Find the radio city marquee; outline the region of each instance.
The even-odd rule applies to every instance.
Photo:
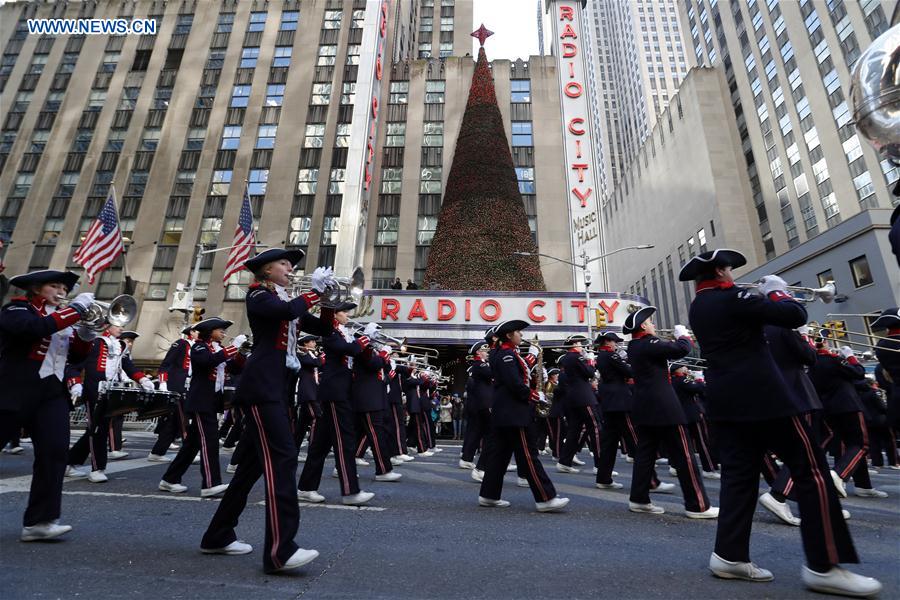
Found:
[[[354,316],[358,321],[378,321],[386,333],[395,337],[406,337],[411,341],[453,344],[470,343],[482,336],[486,329],[507,320],[518,319],[530,323],[526,334],[530,338],[536,334],[542,340],[561,340],[572,334],[585,333],[588,321],[595,323],[595,310],[599,310],[606,322],[604,329],[619,331],[629,313],[649,304],[646,298],[630,294],[602,293],[592,294],[590,308],[584,295],[576,292],[498,292],[366,290],[360,314]]]
[[[546,0],[552,26],[554,51],[557,61],[562,115],[565,158],[567,167],[567,203],[571,229],[572,257],[580,257],[584,252],[589,259],[601,256],[603,249],[600,227],[598,188],[594,172],[596,165],[591,124],[585,61],[586,54],[583,50],[584,37],[582,33],[582,0]],[[594,281],[601,281],[601,261],[596,261],[590,265]],[[580,277],[575,277],[576,289],[583,289],[583,282]]]

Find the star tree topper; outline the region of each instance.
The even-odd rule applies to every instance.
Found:
[[[486,39],[495,33],[486,28],[482,22],[481,27],[474,32],[469,35],[479,40],[481,48],[483,47]]]

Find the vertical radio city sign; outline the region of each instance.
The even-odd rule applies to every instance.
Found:
[[[352,120],[345,173],[345,182],[341,208],[340,232],[338,236],[334,268],[337,273],[350,273],[357,266],[362,265],[368,212],[376,157],[375,148],[380,108],[379,104],[383,85],[389,4],[389,0],[367,1],[359,59]]]
[[[603,251],[601,230],[599,189],[595,174],[597,164],[595,160],[588,85],[585,61],[588,55],[583,48],[585,37],[582,32],[582,0],[547,0],[546,4],[550,17],[553,48],[557,61],[567,178],[566,196],[569,216],[572,256],[577,263],[584,254],[589,259],[599,257]],[[602,261],[595,261],[589,265],[594,281],[602,281]],[[575,276],[576,289],[583,289],[584,280]]]

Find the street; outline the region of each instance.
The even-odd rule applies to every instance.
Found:
[[[459,446],[445,441],[442,453],[398,467],[404,478],[398,483],[373,483],[374,466],[360,468],[361,488],[377,493],[371,504],[360,509],[342,506],[329,459],[320,490],[327,498],[325,505],[302,505],[298,545],[319,550],[320,558],[292,574],[275,576],[263,574],[261,555],[264,531],[263,485],[256,486],[238,529],[238,536],[255,547],[251,554],[240,556],[202,556],[198,543],[218,501],[199,499],[200,469],[192,467],[184,478],[188,493],[176,495],[156,490],[165,466],[144,460],[155,437],[145,432],[126,431],[128,458],[110,463],[108,484],[66,481],[62,521],[75,529],[54,543],[20,543],[18,539],[30,476],[31,446],[21,456],[0,455],[0,588],[5,599],[46,598],[269,598],[600,598],[822,598],[804,589],[799,579],[802,556],[799,529],[783,525],[762,508],[757,510],[752,548],[754,562],[774,572],[775,582],[755,584],[714,579],[706,568],[717,522],[685,519],[679,495],[654,495],[654,501],[668,511],[660,516],[633,514],[626,509],[632,467],[620,458],[616,466],[623,491],[595,490],[589,465],[578,474],[557,474],[549,457],[542,459],[560,494],[573,500],[562,514],[538,514],[529,490],[516,487],[515,473],[507,473],[503,496],[513,504],[507,509],[478,508],[478,488],[467,471],[457,468]],[[885,586],[881,598],[900,598],[900,471],[881,470],[872,483],[892,495],[884,500],[850,497],[842,503],[852,514],[850,527],[862,561],[857,572],[879,578]],[[713,503],[717,505],[719,481],[704,480]],[[674,482],[666,467],[657,469],[664,481]],[[223,477],[225,466],[230,455],[222,455]]]

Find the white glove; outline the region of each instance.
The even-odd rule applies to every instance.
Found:
[[[232,340],[232,345],[239,348],[247,341],[248,337],[244,334],[239,334]]]
[[[155,389],[152,382],[149,378],[145,376],[139,380],[140,386],[146,391],[152,391]]]
[[[853,350],[848,346],[842,346],[839,350],[839,354],[845,359],[847,359],[855,355]]]
[[[539,349],[535,346],[533,345],[529,345],[528,354],[532,355],[536,357],[537,357],[539,353]]]
[[[674,326],[673,331],[675,338],[690,337],[689,330],[684,326],[679,324]]]
[[[380,328],[380,324],[373,322],[369,322],[365,327],[363,334],[364,335],[370,338],[372,338],[375,334]]]
[[[79,314],[84,315],[90,306],[94,301],[94,294],[89,292],[78,294],[73,300],[69,301],[68,305],[76,310]]]
[[[327,287],[331,287],[335,285],[336,281],[333,274],[333,269],[330,267],[317,267],[313,272],[311,277],[312,283],[312,289],[323,294]]]
[[[83,386],[80,382],[75,384],[70,387],[70,394],[73,401],[82,396],[83,390]]]
[[[161,391],[167,392],[168,391],[167,382],[165,381],[160,381],[158,384],[158,389]]]
[[[546,397],[544,392],[540,391],[538,393],[538,401],[541,403],[545,403],[546,401]]]
[[[804,336],[808,336],[810,333],[810,327],[807,325],[803,325],[805,326],[802,326],[797,329],[798,333],[799,333]]]
[[[767,275],[759,280],[759,289],[762,294],[767,296],[774,291],[779,291],[787,293],[787,284],[785,280],[775,275]]]
[[[592,352],[588,352],[590,351],[584,353],[584,355],[585,359],[589,361],[593,361],[596,359],[596,355]]]

